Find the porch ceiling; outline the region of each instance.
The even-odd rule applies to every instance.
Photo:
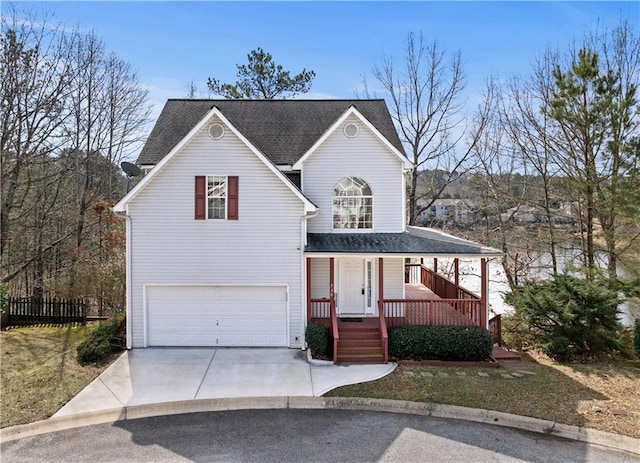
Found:
[[[495,257],[503,255],[500,251],[469,241],[429,229],[416,227],[408,227],[407,232],[401,233],[308,233],[305,252],[311,254],[357,254],[376,255],[419,256],[461,257]]]

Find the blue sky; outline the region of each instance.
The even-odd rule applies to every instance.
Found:
[[[547,46],[565,48],[571,39],[579,37],[599,22],[612,27],[625,17],[640,31],[640,2],[555,2],[549,1],[527,2],[506,1],[496,2],[234,2],[129,2],[123,1],[101,2],[17,2],[18,9],[29,8],[54,14],[52,21],[94,32],[104,40],[106,47],[128,61],[136,68],[143,83],[149,88],[155,116],[166,99],[185,97],[187,83],[193,80],[201,91],[206,92],[206,77],[216,77],[225,82],[235,82],[236,63],[245,63],[247,52],[259,46],[272,54],[276,62],[293,72],[306,68],[317,73],[309,98],[352,98],[364,75],[368,75],[370,85],[374,88],[371,68],[385,53],[401,63],[404,43],[409,32],[422,32],[427,40],[437,39],[446,51],[460,50],[468,82],[468,94],[471,99],[489,75],[504,77],[528,73],[531,64]]]

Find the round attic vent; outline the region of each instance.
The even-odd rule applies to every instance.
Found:
[[[350,138],[353,138],[357,136],[359,132],[359,130],[358,126],[354,123],[347,123],[344,128],[344,135]]]
[[[209,127],[208,131],[209,135],[211,138],[216,140],[222,138],[224,134],[224,128],[221,124],[217,123],[214,123]]]

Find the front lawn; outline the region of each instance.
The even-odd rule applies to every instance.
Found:
[[[377,381],[343,387],[330,392],[328,396],[381,398],[440,403],[495,410],[556,421],[640,438],[640,362],[619,362],[583,364],[558,364],[542,356],[527,357],[521,362],[502,362],[501,368],[463,367],[436,367],[400,366],[394,373]],[[102,372],[109,364],[81,366],[76,361],[76,347],[98,324],[89,324],[85,326],[43,327],[29,327],[0,332],[0,428],[45,419],[51,416]],[[501,374],[509,374],[513,378],[504,378]]]
[[[40,327],[26,327],[0,332],[0,384],[1,388],[0,411],[0,428],[45,419],[51,416],[94,379],[108,366],[109,362],[103,365],[80,366],[76,359],[76,348],[98,324],[90,323],[84,326]]]
[[[619,362],[584,364],[558,364],[542,356],[528,357],[522,362],[501,362],[501,368],[461,367],[433,367],[401,366],[393,373],[377,381],[343,387],[329,392],[326,396],[379,398],[439,403],[494,410],[544,419],[640,438],[640,362]],[[513,378],[505,378],[501,374],[509,374]]]

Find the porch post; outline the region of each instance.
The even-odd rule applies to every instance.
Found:
[[[330,269],[329,270],[329,291],[330,307],[333,308],[335,307],[335,278],[334,259],[332,256],[329,260]]]
[[[311,321],[312,317],[311,296],[311,260],[308,256],[306,259],[306,282],[307,316],[307,326]]]
[[[456,286],[459,286],[459,258],[455,258],[454,261],[454,276],[455,280],[454,281]]]
[[[384,298],[384,293],[383,286],[384,282],[383,271],[384,270],[383,265],[383,259],[381,256],[378,260],[378,302],[379,314],[383,314],[384,308],[383,300]]]
[[[434,273],[437,273],[438,271],[438,260],[439,259],[435,258],[433,260],[433,269]]]
[[[486,258],[482,258],[480,262],[481,270],[481,312],[480,325],[485,328],[487,328],[488,301],[488,262]]]

